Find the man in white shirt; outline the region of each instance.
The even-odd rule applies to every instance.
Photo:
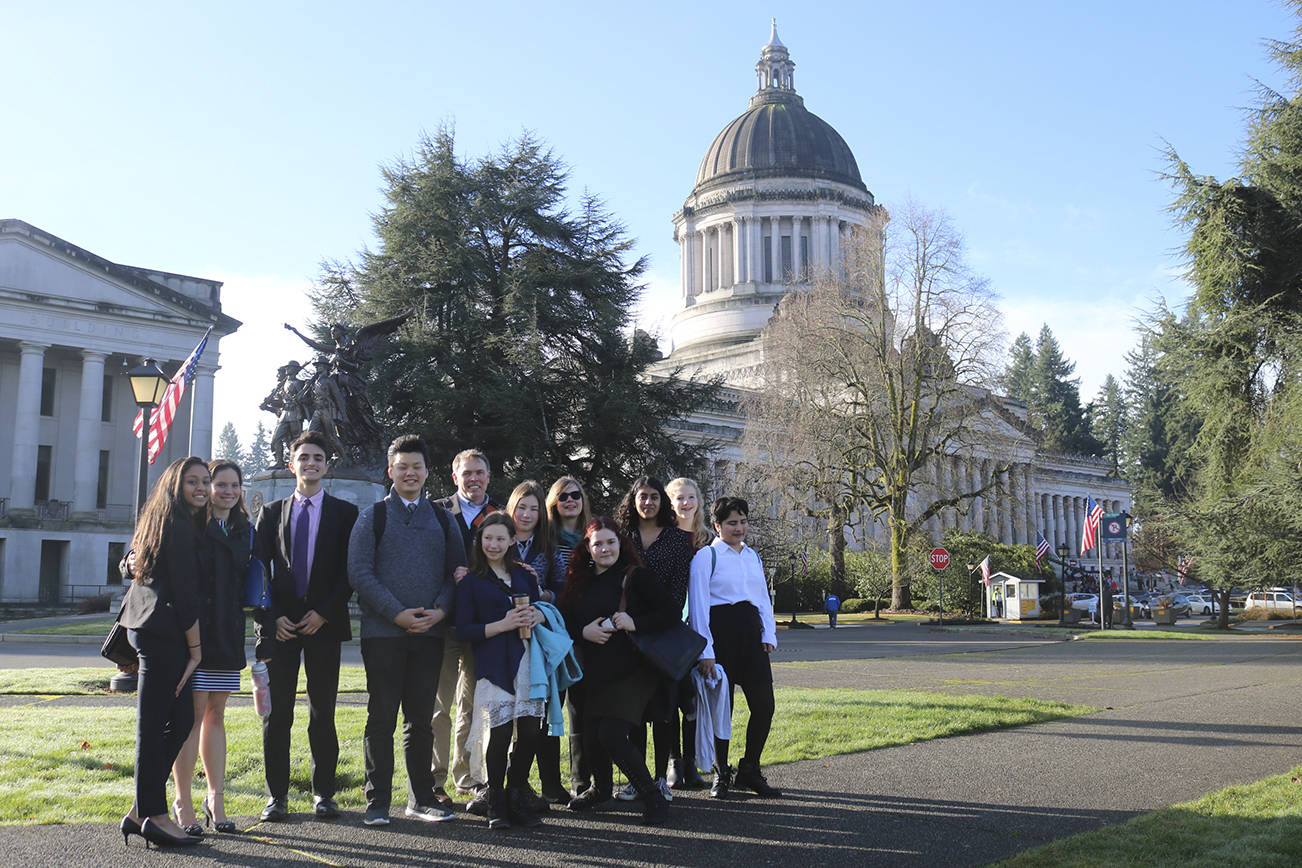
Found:
[[[769,785],[760,770],[760,758],[771,726],[774,709],[773,679],[769,656],[777,647],[776,626],[760,556],[744,543],[748,529],[748,505],[744,499],[724,497],[712,503],[711,514],[718,539],[696,553],[691,566],[689,589],[689,625],[707,641],[697,666],[704,677],[713,677],[716,663],[723,668],[731,685],[741,685],[750,711],[745,752],[734,776],[728,761],[728,740],[716,739],[716,758],[711,797],[726,798],[731,786],[744,787],[768,798],[782,795],[780,790]]]

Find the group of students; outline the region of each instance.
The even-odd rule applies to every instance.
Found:
[[[132,580],[119,617],[139,658],[136,796],[120,830],[163,846],[188,846],[202,839],[190,789],[197,755],[203,760],[208,790],[201,804],[207,826],[234,833],[222,799],[225,761],[224,708],[245,664],[241,583],[252,555],[269,567],[271,605],[256,612],[256,658],[267,665],[271,711],[263,719],[264,769],[268,800],[260,819],[271,823],[289,817],[290,736],[300,666],[306,671],[313,813],[324,820],[340,816],[334,793],[339,746],[334,721],[342,642],[351,639],[347,602],[356,592],[368,699],[364,740],[366,826],[390,823],[395,727],[402,712],[408,818],[436,822],[455,817],[449,783],[492,828],[535,827],[552,802],[578,812],[599,809],[615,798],[642,801],[644,822],[665,823],[673,789],[703,788],[698,764],[713,770],[710,796],[725,799],[733,786],[776,797],[759,768],[774,709],[770,655],[776,646],[776,627],[760,559],[745,543],[749,511],[744,499],[720,498],[711,505],[712,540],[694,481],[640,477],[612,516],[592,516],[581,483],[564,475],[546,491],[531,479],[516,486],[504,508],[487,496],[491,465],[479,450],[464,450],[451,463],[455,493],[437,502],[425,496],[430,457],[421,437],[399,436],[388,449],[389,494],[363,511],[324,492],[329,446],[317,432],[305,432],[290,446],[295,493],[264,506],[254,522],[244,508],[239,467],[227,461],[177,460],[162,473],[141,513],[127,563]],[[684,619],[706,642],[695,668],[677,683],[665,678],[639,651],[632,636],[661,633]],[[750,710],[746,751],[734,772],[727,759],[733,686],[741,685]],[[569,717],[570,782],[561,780],[562,704]],[[645,765],[647,723],[652,728],[654,767]],[[618,766],[629,785],[615,792],[612,767]],[[166,804],[168,773],[176,780],[176,802]],[[536,759],[542,795],[527,783]]]

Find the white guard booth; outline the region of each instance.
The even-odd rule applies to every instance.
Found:
[[[1041,617],[1040,600],[1040,586],[1044,580],[1019,578],[1003,572],[997,572],[992,575],[986,591],[987,595],[987,611],[993,613],[998,611],[998,616],[1010,620],[1035,619]]]

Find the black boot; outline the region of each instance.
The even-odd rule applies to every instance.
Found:
[[[542,820],[533,809],[532,801],[536,798],[524,787],[514,787],[507,790],[507,812],[510,822],[514,825],[526,828],[536,827],[542,824]]]
[[[770,786],[761,772],[758,762],[751,761],[743,758],[738,766],[734,782],[735,786],[752,790],[762,797],[771,798],[781,797],[782,793],[780,789]]]
[[[733,772],[731,767],[725,764],[716,763],[714,767],[714,779],[710,789],[710,797],[718,799],[727,799],[732,781],[732,776]]]
[[[651,778],[644,766],[640,765],[632,769],[624,770],[626,775],[636,790],[643,804],[643,823],[649,825],[662,825],[668,820],[668,803],[661,791],[657,782]]]
[[[560,765],[559,737],[542,734],[539,739],[536,751],[537,766],[539,772],[541,795],[550,802],[565,804],[571,799],[570,794],[561,782]]]
[[[499,830],[509,829],[511,825],[508,810],[506,791],[499,786],[490,785],[487,790],[487,798],[486,815],[490,829]]]
[[[569,750],[571,785],[571,789],[578,797],[592,787],[594,782],[585,760],[583,740],[584,736],[580,734],[570,734],[569,739]]]
[[[670,758],[667,781],[672,788],[682,790],[698,790],[706,788],[707,784],[700,775],[695,763],[695,758],[681,757]]]
[[[581,812],[600,809],[612,801],[613,796],[611,790],[602,790],[593,785],[576,796],[567,804],[570,811]]]

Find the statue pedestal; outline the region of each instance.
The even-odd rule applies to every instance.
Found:
[[[323,489],[329,494],[352,503],[361,509],[372,505],[386,496],[388,487],[372,478],[359,473],[344,471],[340,474],[330,473],[323,479]],[[263,505],[291,495],[295,489],[296,481],[291,471],[287,469],[276,469],[256,474],[246,485],[246,506],[255,520]]]

